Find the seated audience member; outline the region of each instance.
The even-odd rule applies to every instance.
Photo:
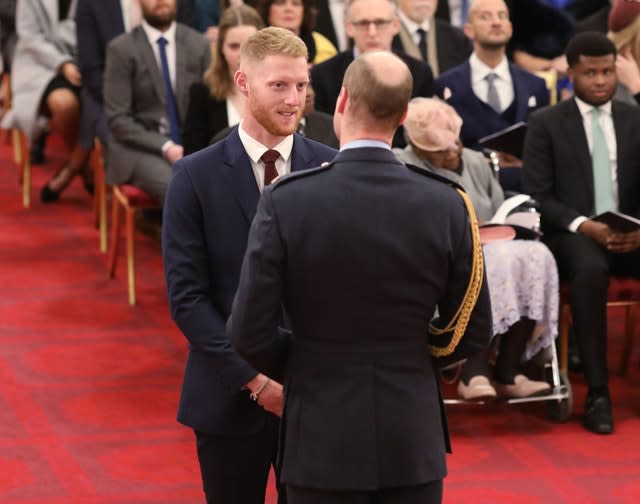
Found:
[[[216,43],[218,35],[218,28],[220,13],[220,0],[193,0],[194,18],[194,23],[193,27],[205,35],[209,41],[213,46]]]
[[[397,0],[398,14],[401,22],[400,31],[394,38],[392,46],[394,50],[400,50],[413,57],[428,63],[435,77],[445,71],[466,61],[470,54],[472,49],[470,41],[460,29],[452,26],[447,22],[434,17],[434,12],[438,4],[438,0]]]
[[[326,113],[333,114],[344,74],[348,66],[358,55],[371,51],[391,51],[392,39],[398,32],[400,25],[395,5],[392,0],[348,0],[345,15],[345,26],[347,33],[354,41],[354,48],[340,53],[336,56],[320,64],[314,66],[311,70],[311,79],[316,94],[315,109]],[[433,96],[433,76],[428,64],[400,52],[395,53],[406,63],[413,77],[413,85],[412,96]],[[394,138],[394,146],[404,146],[405,142],[400,127]]]
[[[256,7],[266,25],[289,29],[301,38],[305,43],[309,51],[309,63],[314,64],[323,62],[337,54],[337,49],[327,37],[314,30],[317,9],[315,0],[259,0]]]
[[[534,356],[540,349],[550,346],[557,335],[558,311],[558,274],[554,259],[548,248],[539,241],[517,239],[509,241],[497,241],[483,244],[486,272],[491,300],[494,337],[498,339],[496,364],[492,374],[489,365],[489,351],[470,357],[463,366],[458,388],[459,395],[467,400],[492,398],[498,395],[512,397],[525,397],[542,393],[550,389],[548,382],[532,380],[522,371],[521,362]],[[409,105],[405,129],[410,144],[403,150],[395,149],[397,156],[404,162],[421,167],[460,184],[470,197],[480,223],[489,221],[505,198],[503,192],[483,154],[463,147],[458,139],[462,121],[451,106],[437,99],[414,98]]]
[[[84,131],[78,139],[85,148],[91,148],[95,135],[104,143],[108,143],[108,129],[103,104],[103,85],[106,51],[109,42],[122,33],[131,31],[139,25],[142,18],[142,14],[139,0],[77,0],[77,5],[75,18],[78,44],[78,60],[83,82],[82,95],[82,109]],[[182,22],[193,17],[191,0],[177,0],[177,21]]]
[[[172,165],[183,156],[182,127],[186,113],[189,89],[194,82],[200,81],[210,61],[211,53],[208,42],[200,33],[175,21],[176,13],[176,0],[145,0],[141,3],[143,20],[139,27],[112,40],[108,45],[104,78],[104,104],[111,136],[108,147],[107,182],[111,184],[129,183],[139,187],[162,203],[172,171]]]
[[[521,121],[526,121],[530,112],[548,104],[549,96],[544,80],[510,63],[506,55],[506,49],[512,34],[512,28],[507,7],[503,0],[474,0],[471,5],[467,24],[464,28],[465,33],[473,42],[474,50],[468,61],[440,75],[435,82],[436,93],[454,107],[462,119],[461,139],[464,146],[474,149],[479,149],[478,139],[501,130]],[[502,167],[520,165],[520,160],[504,153],[500,153]]]
[[[12,114],[11,121],[25,131],[32,142],[42,134],[42,122],[38,119],[43,116],[47,119],[49,129],[60,134],[70,154],[65,164],[41,190],[41,200],[46,203],[55,202],[77,174],[85,172],[88,150],[78,144],[78,134],[80,129],[81,111],[80,96],[81,76],[75,61],[77,49],[74,15],[76,0],[61,0],[57,2],[49,2],[42,0],[23,0],[17,4],[16,25],[18,40],[15,51],[11,75],[11,86],[13,91]]]
[[[572,91],[569,80],[566,74],[567,66],[564,52],[566,45],[574,33],[575,23],[572,17],[561,9],[545,4],[543,0],[519,0],[510,4],[510,11],[513,28],[513,35],[507,47],[507,53],[510,59],[521,68],[533,73],[542,72],[554,72],[556,85],[552,95],[557,100],[571,97]]]
[[[183,135],[185,156],[206,147],[217,133],[226,128],[238,124],[243,114],[245,98],[236,87],[234,83],[234,76],[239,67],[240,48],[245,39],[263,27],[262,19],[256,10],[246,5],[239,5],[223,10],[218,28],[218,37],[215,48],[214,56],[201,81],[193,83],[189,92],[189,102]]]
[[[640,219],[640,158],[637,154],[640,109],[612,99],[616,86],[616,47],[606,36],[598,32],[584,32],[575,36],[568,45],[566,54],[575,93],[575,98],[537,112],[530,117],[523,158],[523,188],[540,203],[543,239],[556,258],[560,276],[570,287],[570,303],[577,344],[588,388],[583,425],[589,430],[598,433],[611,433],[614,427],[608,385],[607,356],[607,323],[606,300],[610,274],[640,277],[640,231],[621,233],[591,218],[606,211],[618,211]]]
[[[609,17],[609,31],[608,36],[614,43],[618,52],[616,60],[616,71],[618,79],[618,88],[613,98],[630,103],[640,103],[640,2],[616,2]]]

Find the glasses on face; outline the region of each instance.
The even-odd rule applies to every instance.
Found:
[[[365,19],[361,19],[363,20],[350,21],[351,25],[355,28],[362,31],[367,31],[372,24],[378,31],[387,27],[393,22],[393,19],[375,19],[371,20]]]

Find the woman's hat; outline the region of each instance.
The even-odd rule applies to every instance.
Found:
[[[619,32],[631,25],[640,14],[640,2],[636,0],[616,0],[609,14],[608,24],[610,32]]]
[[[405,132],[412,144],[424,151],[440,151],[455,147],[460,134],[460,130],[463,122],[453,107],[438,99],[418,97],[409,101],[407,117],[404,123]]]

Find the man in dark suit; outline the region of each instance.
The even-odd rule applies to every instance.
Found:
[[[78,63],[82,78],[83,85],[82,89],[83,125],[93,125],[89,133],[81,135],[80,141],[85,148],[92,148],[93,137],[90,133],[96,133],[104,144],[108,138],[108,129],[103,108],[103,77],[105,65],[107,44],[113,39],[126,31],[130,31],[138,25],[141,20],[141,10],[137,0],[129,0],[130,9],[123,12],[121,0],[78,0],[76,11],[76,27],[78,46]],[[177,0],[177,21],[188,24],[193,17],[191,0]]]
[[[442,179],[434,180],[426,171],[401,164],[389,149],[394,132],[405,116],[411,93],[411,75],[403,61],[390,52],[373,52],[356,59],[347,70],[333,119],[342,149],[333,161],[315,170],[285,177],[263,193],[253,222],[229,328],[233,344],[258,370],[286,375],[281,460],[289,504],[368,503],[428,504],[441,502],[447,432],[437,378],[437,364],[427,346],[434,343],[427,330],[437,304],[441,318],[448,321],[461,305],[469,323],[459,322],[455,332],[462,336],[457,347],[434,352],[449,363],[486,347],[491,333],[491,316],[479,242],[472,240],[470,221],[459,193]],[[292,323],[294,338],[275,335],[283,302]],[[468,285],[472,285],[473,296],[464,295]]]
[[[617,48],[602,33],[584,32],[575,36],[567,47],[566,54],[576,97],[531,115],[525,146],[523,173],[524,189],[540,202],[544,239],[556,258],[560,275],[570,286],[570,301],[576,337],[587,384],[589,388],[585,406],[584,426],[589,430],[598,433],[609,433],[614,430],[608,389],[606,297],[610,274],[640,276],[640,231],[622,234],[590,218],[607,210],[622,212],[640,219],[640,158],[637,154],[638,134],[640,130],[640,109],[611,99],[616,87],[615,61]]]
[[[271,380],[265,387],[265,378],[231,349],[225,330],[236,288],[250,224],[254,216],[260,191],[275,175],[316,166],[333,158],[335,150],[293,133],[303,109],[308,75],[306,45],[290,31],[278,28],[267,28],[251,36],[243,44],[240,67],[235,77],[237,88],[247,97],[247,106],[241,124],[226,139],[186,157],[178,163],[168,191],[163,220],[163,256],[171,310],[174,319],[189,342],[189,352],[177,420],[195,430],[197,448],[207,502],[230,504],[263,504],[269,468],[275,460],[278,420],[271,412],[280,413],[283,388]]]
[[[333,113],[345,71],[355,57],[370,51],[391,51],[393,37],[397,34],[400,27],[400,22],[397,16],[395,4],[390,0],[348,0],[345,14],[346,28],[347,34],[354,39],[354,49],[341,52],[334,57],[313,67],[311,71],[311,76],[316,96],[315,104],[316,110],[328,113]],[[403,53],[397,53],[408,66],[413,77],[412,97],[419,96],[433,96],[433,75],[427,64]],[[400,147],[406,145],[402,135],[399,131],[394,138],[394,146]]]
[[[474,51],[468,61],[440,75],[435,82],[436,93],[454,107],[463,120],[460,138],[466,147],[479,149],[478,139],[523,121],[527,121],[529,113],[549,103],[549,94],[544,80],[511,64],[506,58],[506,48],[512,34],[512,28],[507,7],[503,0],[475,0],[471,5],[468,21],[463,30],[473,42]],[[505,153],[499,153],[502,166],[521,166],[521,160]],[[508,181],[506,189],[518,189],[519,180]]]
[[[400,32],[394,37],[392,46],[394,50],[400,50],[413,57],[428,63],[435,77],[445,71],[466,61],[472,51],[471,42],[459,28],[454,27],[449,23],[433,16],[439,0],[397,0],[398,12],[401,23]]]
[[[182,125],[188,106],[189,90],[192,84],[201,80],[211,58],[211,52],[208,42],[201,34],[189,27],[176,22],[176,0],[141,0],[143,23],[130,32],[119,36],[108,44],[104,80],[104,104],[111,136],[108,146],[107,182],[111,184],[130,183],[141,188],[162,203],[172,171],[172,165],[183,156]]]

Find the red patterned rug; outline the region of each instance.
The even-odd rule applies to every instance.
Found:
[[[107,279],[105,255],[99,252],[90,199],[77,180],[57,204],[44,206],[38,199],[38,190],[64,161],[57,139],[52,139],[45,165],[33,167],[32,208],[22,208],[17,173],[8,145],[0,145],[0,283],[3,289],[0,298],[0,502],[7,504],[166,503],[194,504],[203,501],[191,431],[174,422],[185,355],[185,341],[168,315],[159,246],[142,235],[137,239],[138,307],[127,306],[124,261],[114,280]],[[612,377],[616,430],[613,436],[598,436],[585,432],[580,425],[585,390],[581,376],[572,376],[576,407],[569,423],[557,424],[548,419],[546,402],[524,405],[448,406],[454,453],[448,460],[450,474],[445,483],[445,502],[450,504],[507,503],[608,503],[635,504],[640,501],[640,337],[628,378]],[[617,363],[621,336],[620,313],[611,316],[611,364]],[[266,503],[275,503],[274,489],[270,486]]]

